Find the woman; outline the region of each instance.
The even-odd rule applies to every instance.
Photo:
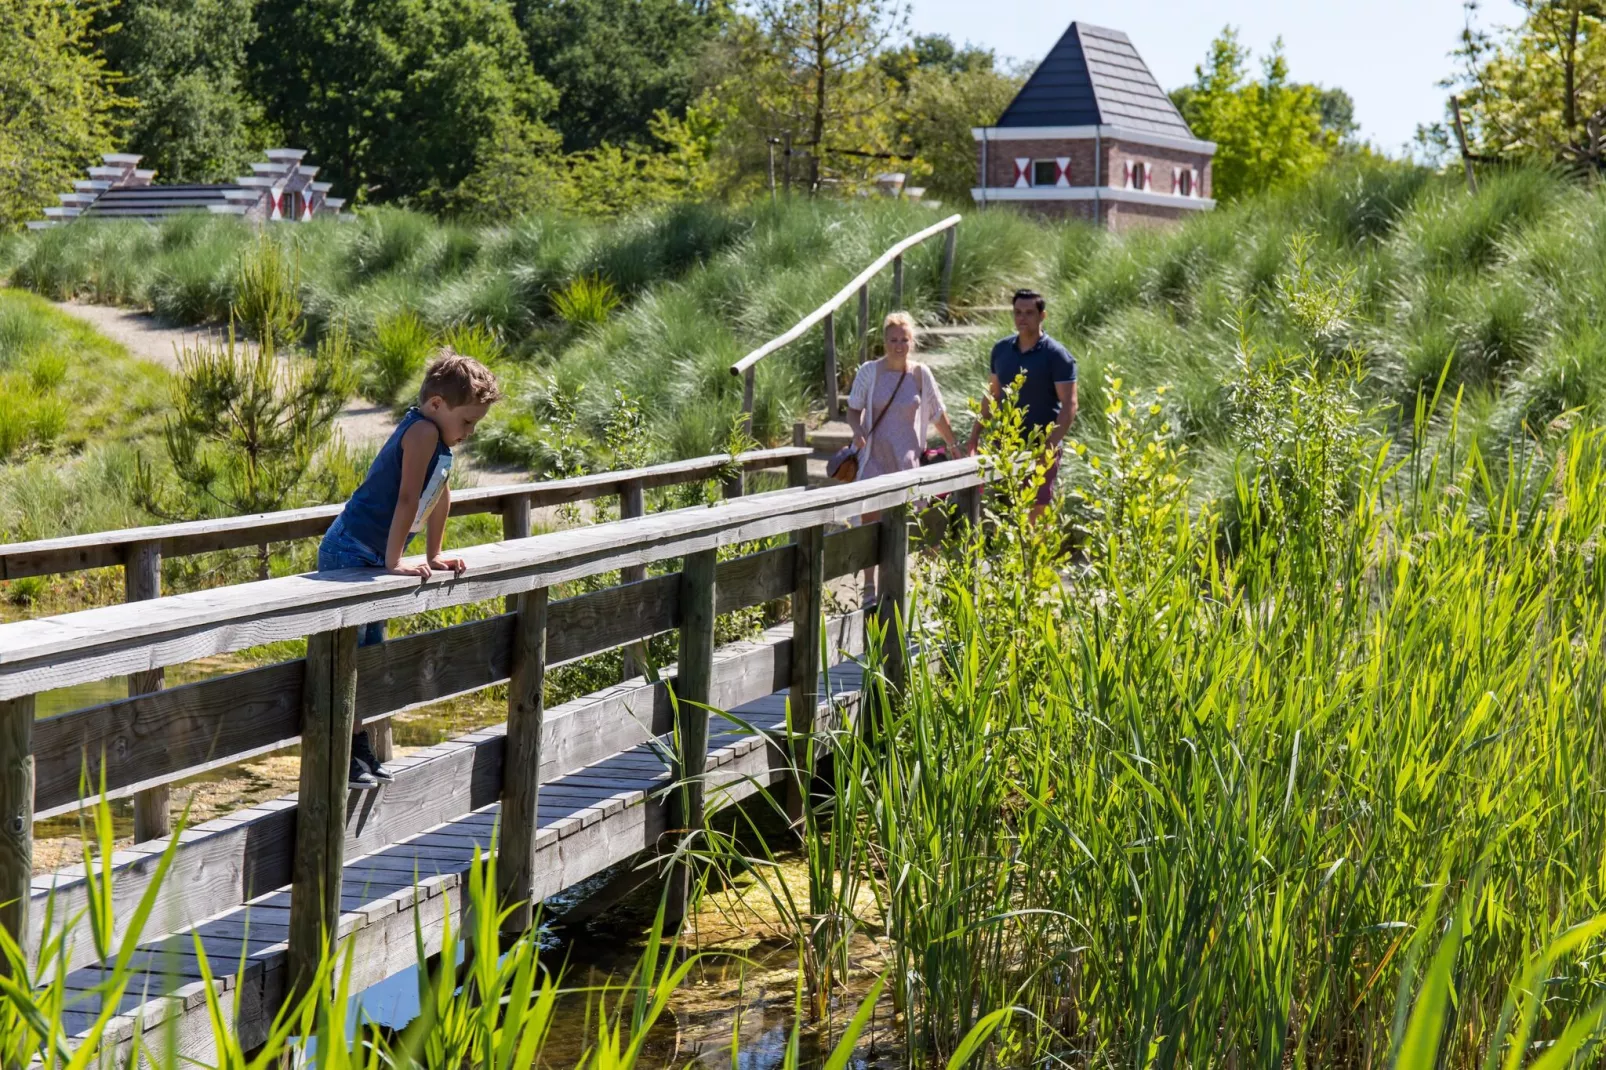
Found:
[[[956,442],[935,377],[926,366],[910,359],[917,341],[916,327],[908,312],[891,312],[883,322],[884,357],[859,366],[849,396],[847,418],[859,460],[858,479],[862,480],[919,466],[930,430],[934,425],[952,456],[957,456]],[[865,571],[865,606],[875,599],[874,569]],[[863,523],[879,521],[879,511],[864,514]]]

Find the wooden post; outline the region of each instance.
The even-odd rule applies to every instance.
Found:
[[[909,616],[910,607],[908,595],[908,507],[904,504],[883,509],[879,523],[878,578],[881,597],[875,611],[883,629],[883,669],[886,680],[895,691],[901,691],[906,681]]]
[[[836,338],[834,324],[834,311],[827,312],[823,320],[824,340],[824,371],[826,394],[826,412],[829,420],[839,420],[842,415],[839,405],[839,395],[837,365]]]
[[[787,460],[788,486],[792,488],[802,488],[808,486],[808,458],[804,456],[795,456]],[[807,427],[801,420],[793,424],[792,435],[792,446],[804,448],[807,444]]]
[[[968,536],[979,530],[981,518],[982,494],[983,487],[979,485],[956,491],[954,495],[955,505],[955,523],[958,531]]]
[[[753,421],[755,378],[755,366],[749,366],[743,372],[743,412],[745,416],[745,428],[748,435],[752,435]]]
[[[860,287],[858,293],[858,363],[861,365],[869,359],[869,313],[868,284]]]
[[[903,308],[904,274],[903,257],[900,253],[893,261],[892,299],[891,304],[895,311]]]
[[[35,707],[34,695],[0,701],[0,924],[22,947],[27,945],[29,903],[31,880],[34,768],[31,744]],[[0,960],[0,971],[8,968]]]
[[[513,911],[503,923],[504,932],[523,932],[531,926],[534,916],[535,842],[537,832],[543,722],[543,694],[546,659],[548,588],[540,588],[515,596],[519,614],[515,627],[508,697],[508,718],[503,770],[497,872],[502,909]]]
[[[619,497],[619,510],[621,520],[644,516],[644,489],[640,480],[629,480],[620,484]],[[628,647],[623,656],[622,680],[629,680],[642,673],[644,666],[639,664]],[[620,584],[639,582],[646,578],[646,565],[628,565],[620,569]]]
[[[288,947],[291,993],[302,993],[315,975],[326,936],[333,948],[339,919],[350,748],[355,712],[358,627],[352,626],[309,636],[307,645],[303,707],[300,773]]]
[[[129,547],[125,559],[125,600],[131,602],[161,597],[161,552],[157,543],[139,543]],[[137,843],[168,836],[172,830],[170,815],[170,786],[163,784],[137,792],[134,797],[134,839]],[[162,690],[164,684],[164,670],[157,668],[128,675],[127,692],[130,697]]]
[[[946,321],[951,319],[951,286],[955,255],[957,231],[957,224],[948,229],[945,234],[940,297],[941,317]]]
[[[708,550],[687,555],[683,561],[680,589],[681,635],[678,674],[673,686],[676,699],[675,722],[678,745],[675,778],[678,785],[671,797],[670,824],[682,842],[702,828],[705,814],[705,775],[709,724],[706,704],[711,697],[714,645],[716,551]],[[690,895],[690,866],[680,862],[670,870],[666,922],[678,926],[684,918]]]
[[[817,525],[796,532],[794,587],[791,599],[792,634],[790,684],[790,731],[794,741],[791,756],[794,775],[788,785],[787,814],[794,823],[801,820],[814,770],[809,763],[809,746],[819,702],[820,645],[823,607],[825,527]]]
[[[737,468],[721,479],[722,494],[726,499],[741,497],[745,492],[745,470]]]
[[[531,533],[529,497],[522,495],[506,497],[501,503],[502,535],[503,541],[528,538]],[[517,596],[509,596],[504,601],[505,612],[515,612],[517,608]],[[389,747],[389,720],[386,719],[384,731],[387,737],[386,743]],[[382,761],[386,755],[379,755]]]

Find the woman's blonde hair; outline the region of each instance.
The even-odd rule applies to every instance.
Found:
[[[911,352],[917,348],[918,336],[918,330],[911,315],[905,311],[893,311],[886,316],[883,323],[883,338],[887,328],[896,325],[903,327],[909,335]]]

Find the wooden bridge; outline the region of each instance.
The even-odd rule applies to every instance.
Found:
[[[975,459],[957,460],[841,487],[803,488],[802,449],[723,458],[454,495],[454,512],[501,512],[505,540],[462,550],[468,572],[419,581],[362,570],[310,574],[158,598],[159,557],[317,535],[337,508],[0,547],[0,579],[124,563],[133,600],[121,605],[0,626],[0,903],[0,924],[38,950],[47,898],[57,919],[83,915],[93,878],[79,866],[31,879],[32,820],[78,808],[83,774],[115,796],[138,795],[166,817],[165,785],[199,772],[293,745],[301,746],[300,792],[171,834],[164,831],[110,857],[116,926],[124,930],[169,846],[173,857],[136,965],[141,973],[104,1037],[125,1056],[137,1035],[199,1058],[212,1048],[193,934],[227,974],[244,956],[244,973],[218,982],[242,1043],[251,1047],[317,958],[325,932],[355,944],[353,991],[415,965],[414,905],[428,953],[439,949],[443,918],[464,907],[463,880],[475,847],[497,846],[499,879],[517,927],[530,924],[530,905],[645,851],[671,855],[682,832],[700,827],[708,810],[770,787],[797,785],[786,725],[803,738],[857,697],[868,612],[893,631],[884,672],[894,687],[902,680],[911,508],[952,492],[960,515],[977,515],[981,480]],[[352,725],[502,682],[508,682],[508,721],[392,762],[397,781],[374,792],[350,792],[345,781]],[[642,677],[546,710],[542,696],[547,668],[678,630],[679,660],[656,684]],[[307,656],[162,691],[164,667],[304,636]],[[440,608],[506,600],[506,613],[358,649],[359,625]],[[66,950],[73,1030],[87,1031],[101,1012],[102,970],[86,932],[75,932]],[[529,506],[617,494],[623,520],[529,537]],[[33,695],[46,690],[128,675],[131,698],[35,721]],[[751,641],[715,647],[716,615],[790,597],[792,622]],[[643,515],[643,489],[723,473],[728,497],[717,504]],[[827,620],[823,584],[871,565],[881,566],[880,603]],[[792,488],[744,495],[732,472],[786,465]],[[620,583],[565,599],[548,598],[555,585],[617,573]],[[828,534],[828,527],[880,509],[881,522]],[[783,538],[789,543],[721,560],[735,546]],[[678,571],[647,577],[647,565],[679,561]],[[671,879],[671,899],[684,895],[684,872]],[[733,711],[756,732],[707,710]]]

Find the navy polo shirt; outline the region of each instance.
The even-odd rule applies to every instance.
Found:
[[[1056,423],[1061,407],[1055,384],[1077,381],[1077,368],[1075,359],[1064,346],[1044,333],[1040,336],[1036,344],[1022,353],[1018,347],[1018,334],[1001,340],[991,350],[990,371],[1005,388],[1018,376],[1024,373],[1025,379],[1016,402],[1024,411],[1026,430],[1049,426]]]

